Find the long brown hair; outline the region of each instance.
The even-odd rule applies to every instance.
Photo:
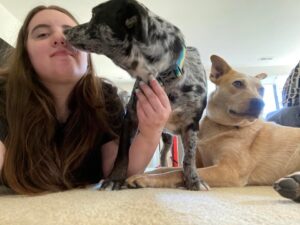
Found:
[[[66,10],[57,6],[38,6],[29,12],[19,32],[17,40],[16,46],[9,60],[7,69],[0,75],[6,79],[6,114],[8,125],[8,135],[4,142],[7,150],[5,156],[2,174],[3,181],[11,188],[18,193],[27,194],[39,193],[46,191],[55,191],[64,190],[76,187],[76,182],[73,182],[71,173],[78,167],[86,154],[94,145],[99,132],[113,132],[109,127],[107,120],[108,114],[105,109],[105,102],[102,85],[102,80],[96,77],[94,71],[89,54],[89,68],[86,74],[78,81],[71,94],[69,100],[69,108],[71,112],[65,129],[64,138],[61,144],[57,145],[55,138],[58,123],[56,117],[56,113],[53,98],[51,94],[39,80],[37,75],[30,61],[26,47],[28,32],[28,25],[36,13],[46,9],[51,9],[59,11],[67,15],[78,23],[74,17]]]

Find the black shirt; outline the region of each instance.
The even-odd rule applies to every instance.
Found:
[[[80,165],[72,174],[74,181],[79,184],[96,183],[103,177],[102,170],[101,151],[101,146],[115,138],[108,132],[97,134],[96,141],[93,148],[89,150]],[[109,114],[116,114],[117,109],[118,114],[113,117],[109,119],[108,123],[112,128],[115,133],[119,133],[124,112],[122,103],[120,99],[117,94],[117,89],[110,84],[103,81],[103,91],[105,102],[106,108]],[[5,115],[5,80],[0,77],[0,141],[3,142],[8,133],[6,116]],[[65,127],[67,122],[63,124],[61,123],[57,123],[56,136],[56,142],[60,142],[63,137]]]

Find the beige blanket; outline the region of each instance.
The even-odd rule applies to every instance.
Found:
[[[219,188],[215,188],[210,191],[202,192],[198,192],[174,189],[135,189],[116,191],[97,191],[90,189],[75,190],[32,197],[14,195],[4,188],[0,186],[0,225],[103,225],[119,224],[132,225],[175,225],[180,224],[184,225],[188,224],[203,225],[242,225],[246,224],[295,225],[300,225],[300,204],[287,200],[281,197],[270,187]]]

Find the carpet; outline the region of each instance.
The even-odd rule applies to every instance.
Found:
[[[90,189],[79,189],[62,192],[46,194],[37,196],[25,196],[15,195],[5,188],[0,186],[0,225],[97,225],[112,225],[116,224],[133,225],[214,225],[253,225],[257,224],[284,225],[288,224],[293,225],[300,224],[300,205],[289,200],[281,197],[270,187],[264,186],[254,187],[230,188],[213,188],[209,191],[198,192],[179,189],[127,189],[119,191],[98,191]]]

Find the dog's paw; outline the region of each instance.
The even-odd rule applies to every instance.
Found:
[[[300,202],[300,172],[296,172],[296,173],[291,174],[286,177],[280,179],[275,182],[273,186],[276,191],[282,196],[293,200],[297,202]]]
[[[187,189],[189,190],[196,191],[206,191],[210,190],[210,188],[208,184],[203,180],[202,180],[197,177],[198,178],[193,178],[185,180],[185,184]]]
[[[128,188],[145,188],[150,186],[151,185],[147,184],[147,180],[144,174],[137,174],[139,175],[134,175],[128,178],[127,178],[125,182]]]
[[[115,180],[105,179],[101,179],[93,188],[93,189],[98,190],[104,191],[103,190],[107,191],[118,190],[122,189],[127,186],[124,186],[125,181],[123,180]]]
[[[197,173],[193,173],[191,170],[187,175],[185,172],[185,185],[188,190],[199,191],[206,191],[210,190],[210,188],[208,184],[205,181],[198,177]]]

